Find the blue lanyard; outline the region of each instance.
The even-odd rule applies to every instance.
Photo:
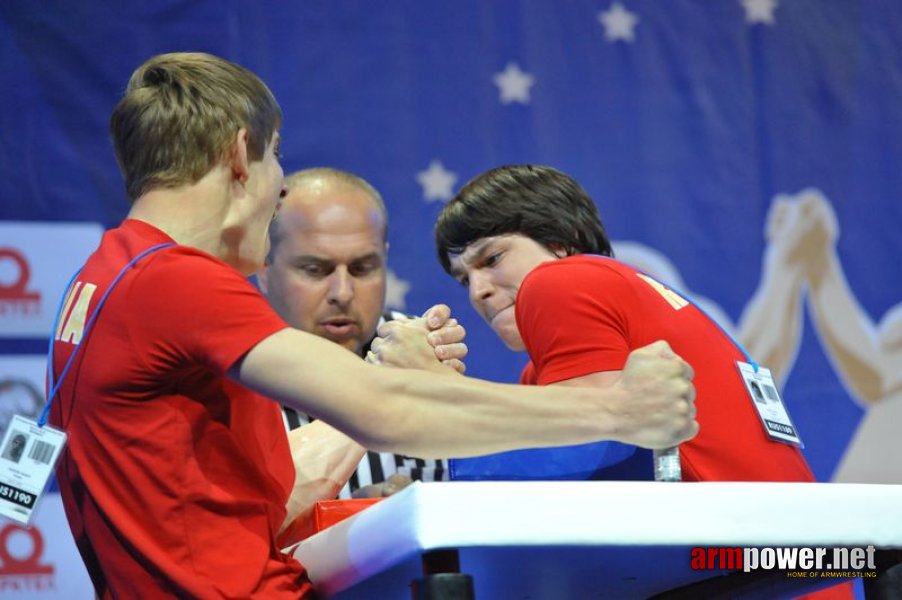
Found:
[[[78,351],[82,346],[108,297],[119,281],[131,267],[143,257],[158,250],[175,245],[174,243],[170,242],[154,246],[143,251],[126,264],[114,279],[98,303],[82,334],[81,338],[69,358],[58,380],[54,385],[53,360],[53,353],[54,343],[65,300],[67,293],[62,298],[56,315],[50,337],[48,349],[47,378],[47,388],[49,392],[45,406],[38,420],[38,425],[42,427],[46,424],[51,406],[71,366]],[[65,289],[68,293],[75,280],[84,267],[80,267],[69,281]]]
[[[675,293],[698,310],[722,332],[744,356],[746,360],[753,368],[754,372],[758,372],[759,368],[759,364],[753,360],[742,344],[731,334],[706,311],[692,299],[672,286],[663,282],[651,275],[629,264],[628,266],[644,276],[656,282],[667,289]],[[617,260],[613,258],[599,255],[592,255],[609,260]]]

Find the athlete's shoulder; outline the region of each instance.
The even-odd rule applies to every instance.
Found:
[[[630,267],[613,258],[597,255],[581,254],[550,261],[540,264],[527,274],[521,286],[525,287],[570,286],[588,280],[595,280],[613,277],[621,278],[636,271]]]

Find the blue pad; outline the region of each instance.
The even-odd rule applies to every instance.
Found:
[[[653,467],[650,451],[640,450],[634,446],[613,442],[598,442],[589,444],[551,448],[519,450],[472,458],[450,460],[450,475],[452,480],[593,480],[600,479],[623,480],[645,480],[653,478]]]

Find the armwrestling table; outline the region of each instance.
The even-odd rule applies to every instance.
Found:
[[[293,551],[323,597],[344,600],[408,600],[413,580],[436,573],[457,571],[471,576],[478,600],[560,600],[606,598],[791,597],[841,580],[790,577],[779,571],[729,572],[723,569],[694,570],[690,567],[692,547],[851,547],[902,548],[902,485],[811,483],[751,483],[729,482],[681,483],[585,481],[544,482],[454,482],[418,483],[303,541]],[[431,600],[431,596],[413,587],[418,597]]]

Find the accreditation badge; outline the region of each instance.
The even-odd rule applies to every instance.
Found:
[[[42,494],[50,477],[67,439],[66,433],[49,426],[40,426],[34,421],[16,414],[11,421],[0,444],[0,514],[24,525],[28,524],[38,500]]]
[[[769,369],[760,366],[756,369],[750,364],[739,360],[737,364],[748,393],[765,429],[766,434],[773,440],[801,447],[804,446],[780,396]]]

